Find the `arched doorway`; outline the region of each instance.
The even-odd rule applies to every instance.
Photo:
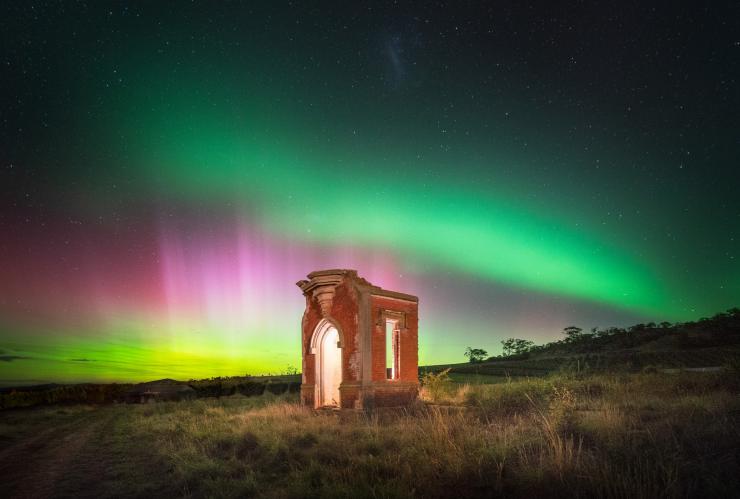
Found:
[[[341,344],[339,332],[335,326],[328,321],[323,321],[318,326],[314,335],[314,351],[316,359],[316,407],[323,407],[330,406],[341,407],[339,387],[342,381],[342,363]]]

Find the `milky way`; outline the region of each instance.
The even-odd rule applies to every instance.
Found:
[[[46,5],[27,3],[2,6],[0,29],[2,75],[0,177],[0,383],[202,377],[280,371],[300,364],[299,329],[304,300],[294,283],[316,268],[353,268],[375,284],[420,296],[420,362],[462,361],[466,345],[500,352],[500,339],[514,336],[549,342],[571,323],[585,328],[692,319],[738,305],[740,294],[738,173],[738,13],[729,8],[698,6],[662,11],[636,3],[626,7],[535,8],[343,6],[255,8],[196,3],[172,9],[162,5]]]

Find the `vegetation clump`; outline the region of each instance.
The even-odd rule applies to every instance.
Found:
[[[469,360],[470,363],[474,363],[481,362],[488,356],[488,352],[486,350],[478,348],[467,347],[467,348],[464,354]]]
[[[448,368],[436,373],[431,371],[423,374],[421,378],[421,390],[430,402],[439,402],[452,391],[452,381],[449,375],[450,369]]]

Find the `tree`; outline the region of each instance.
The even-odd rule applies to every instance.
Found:
[[[506,356],[514,355],[518,355],[526,353],[530,351],[534,345],[534,342],[529,340],[513,338],[509,338],[501,341],[503,348],[503,355]]]
[[[467,347],[466,351],[465,351],[464,355],[470,359],[468,360],[472,363],[482,362],[486,358],[488,354],[486,350],[475,348]]]
[[[514,352],[514,345],[517,339],[513,338],[509,338],[505,340],[502,340],[501,342],[503,349],[503,356],[506,357],[512,355]]]
[[[583,336],[581,328],[574,326],[569,326],[563,329],[563,333],[565,336],[566,341],[575,341],[579,339]]]

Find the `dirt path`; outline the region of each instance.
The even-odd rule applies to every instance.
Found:
[[[100,409],[79,416],[73,421],[42,430],[33,436],[25,438],[0,450],[0,474],[3,478],[4,498],[39,498],[58,497],[61,492],[58,487],[61,480],[70,475],[79,475],[81,470],[72,468],[81,462],[89,463],[93,466],[104,466],[94,456],[97,446],[95,440],[100,435],[103,428],[110,423],[114,416],[113,412]],[[102,476],[103,469],[87,469],[83,471],[93,478]]]

